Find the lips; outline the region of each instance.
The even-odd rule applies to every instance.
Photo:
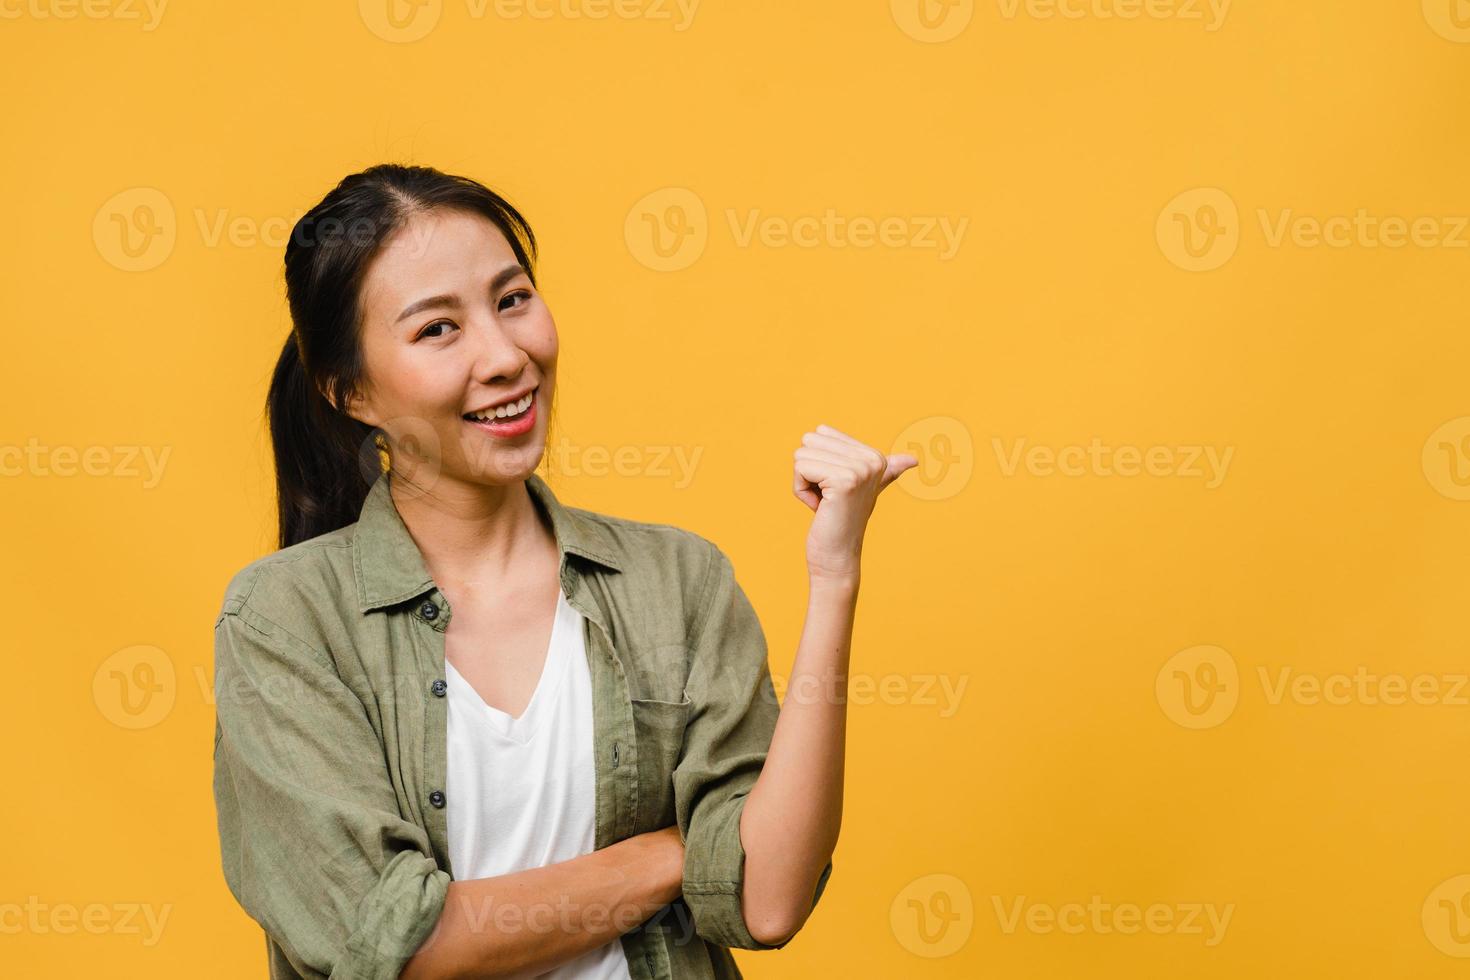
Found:
[[[527,413],[535,403],[535,392],[539,389],[539,385],[510,399],[505,400],[494,405],[465,414],[463,418],[468,421],[489,424],[517,419]],[[526,405],[520,412],[507,419],[494,417],[496,410],[503,407],[519,404],[529,398]]]
[[[539,400],[534,396],[534,388],[529,399],[522,398],[528,402],[527,407],[517,415],[486,421],[467,416],[465,420],[467,424],[496,439],[507,440],[517,439],[526,435],[534,429],[539,411]]]

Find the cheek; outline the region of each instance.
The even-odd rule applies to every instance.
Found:
[[[463,373],[453,358],[403,358],[393,377],[392,391],[395,402],[402,410],[425,416],[430,416],[451,410],[460,403],[463,391]]]
[[[548,308],[543,304],[539,304],[535,314],[527,318],[527,324],[523,335],[522,346],[532,358],[544,364],[555,361],[559,350],[559,339],[554,320]]]

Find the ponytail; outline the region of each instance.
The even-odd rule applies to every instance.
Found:
[[[294,331],[284,345],[272,378],[266,405],[276,465],[279,529],[279,547],[283,548],[355,522],[373,479],[380,473],[374,437],[375,429],[336,410],[307,378]],[[362,460],[364,448],[374,448],[369,460]],[[363,463],[372,462],[371,471]]]

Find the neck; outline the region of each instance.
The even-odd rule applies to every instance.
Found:
[[[435,481],[432,490],[422,491],[394,473],[389,480],[390,496],[421,554],[432,577],[443,587],[451,584],[472,586],[515,581],[518,572],[533,568],[548,550],[555,552],[555,536],[533,500],[524,479],[501,485],[470,483],[443,477]]]

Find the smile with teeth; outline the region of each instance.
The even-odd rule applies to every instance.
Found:
[[[527,411],[534,400],[537,391],[533,390],[522,398],[517,400],[480,413],[470,413],[463,416],[468,420],[484,422],[491,422],[515,418]]]

